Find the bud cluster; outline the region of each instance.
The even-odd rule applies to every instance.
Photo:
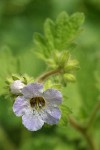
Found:
[[[69,52],[69,51],[66,50],[62,51],[55,50],[55,51],[51,57],[52,58],[47,59],[46,61],[49,67],[50,68],[54,69],[58,69],[62,72],[61,77],[62,78],[64,82],[74,82],[76,79],[74,74],[77,69],[79,69],[79,64],[77,60],[73,59],[72,58]]]

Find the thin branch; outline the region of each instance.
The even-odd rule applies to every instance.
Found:
[[[76,120],[71,116],[69,116],[69,121],[72,127],[82,134],[82,135],[85,139],[90,149],[91,150],[98,150],[98,149],[95,143],[87,131],[86,128],[85,128],[78,124]]]
[[[94,122],[96,117],[97,112],[100,110],[100,101],[99,101],[94,108],[89,118],[89,120],[86,127],[88,131],[89,128],[90,130],[90,128]]]
[[[45,73],[40,76],[35,80],[38,82],[42,82],[52,75],[58,74],[62,72],[61,71],[60,69],[55,69],[57,70],[52,70]]]

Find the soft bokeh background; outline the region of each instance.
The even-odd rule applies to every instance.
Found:
[[[43,32],[43,24],[46,18],[50,17],[51,19],[55,19],[60,12],[64,10],[71,14],[75,12],[84,12],[86,19],[83,28],[84,29],[80,36],[76,40],[79,46],[74,50],[72,51],[72,55],[78,59],[80,63],[81,69],[77,73],[77,84],[69,84],[67,88],[64,89],[64,93],[68,98],[67,103],[70,108],[72,108],[74,116],[82,121],[86,121],[92,110],[99,96],[100,82],[100,0],[0,0],[0,96],[0,150],[16,150],[14,149],[23,150],[50,150],[86,150],[86,144],[81,135],[78,133],[67,124],[66,127],[59,127],[55,126],[49,127],[45,127],[40,130],[36,132],[31,132],[24,128],[21,122],[21,118],[16,117],[12,111],[12,103],[4,98],[4,90],[3,88],[6,77],[11,73],[26,73],[30,75],[34,75],[35,77],[44,71],[46,67],[44,63],[36,57],[37,56],[33,53],[34,49],[34,45],[33,40],[34,32]],[[92,131],[93,136],[98,144],[100,144],[100,112],[98,112]]]

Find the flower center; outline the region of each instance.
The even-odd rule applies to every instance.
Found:
[[[41,108],[45,106],[45,101],[43,97],[35,97],[31,99],[30,100],[30,104],[32,108],[37,108],[35,109]]]

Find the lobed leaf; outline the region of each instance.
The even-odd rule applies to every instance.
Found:
[[[38,33],[35,33],[34,40],[34,41],[36,45],[36,49],[40,52],[38,53],[43,53],[39,56],[41,57],[41,55],[44,55],[44,57],[49,58],[51,57],[51,55],[55,50],[56,49],[62,51],[64,49],[66,49],[75,46],[74,42],[73,41],[77,35],[78,35],[81,30],[80,31],[80,27],[84,21],[84,14],[82,13],[76,13],[70,16],[69,16],[65,11],[58,15],[58,16],[55,22],[54,23],[51,19],[47,19],[44,24],[44,36]],[[43,59],[43,56],[42,57]]]

